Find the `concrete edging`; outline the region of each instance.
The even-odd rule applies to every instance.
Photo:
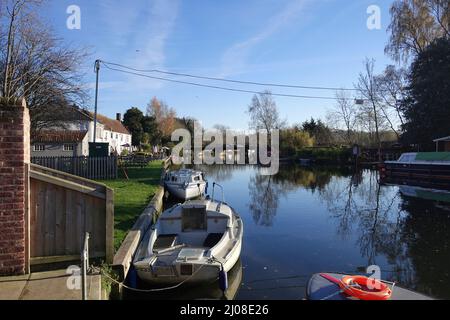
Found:
[[[139,245],[145,232],[151,227],[162,210],[163,206],[163,200],[165,191],[163,184],[163,177],[172,164],[171,157],[169,157],[163,160],[163,164],[160,183],[155,194],[149,204],[144,210],[128,233],[120,247],[114,256],[112,266],[112,270],[118,281],[123,282],[126,278],[131,266],[133,256]],[[113,285],[113,296],[117,297],[121,297],[122,291],[122,285]]]

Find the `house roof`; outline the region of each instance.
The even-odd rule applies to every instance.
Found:
[[[103,124],[106,130],[108,130],[119,133],[126,134],[130,134],[130,133],[126,128],[120,121],[111,119],[103,115],[99,114],[97,114],[97,121],[102,124]],[[94,115],[92,112],[89,112],[89,113],[93,120]]]
[[[86,135],[88,131],[61,131],[54,130],[50,131],[42,131],[34,135],[31,139],[33,143],[76,143],[82,142]]]
[[[450,141],[450,136],[445,137],[441,138],[434,140],[433,140],[434,142],[449,141]]]
[[[73,106],[67,106],[64,110],[64,112],[61,112],[61,108],[56,109],[54,113],[58,112],[58,119],[61,121],[86,121],[84,120],[93,121],[94,119],[94,113],[84,109]],[[106,130],[110,130],[114,132],[125,134],[131,134],[126,128],[120,121],[112,119],[100,114],[97,114],[97,121],[103,125]]]

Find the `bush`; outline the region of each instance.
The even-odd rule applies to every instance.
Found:
[[[307,132],[294,129],[287,129],[280,132],[280,154],[284,156],[290,156],[295,155],[297,151],[303,148],[313,146],[315,140]]]
[[[347,162],[351,159],[352,155],[351,149],[347,148],[303,148],[297,152],[296,156],[299,158],[312,159],[318,162],[323,162],[321,163],[330,162]]]

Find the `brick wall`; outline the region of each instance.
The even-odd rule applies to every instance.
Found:
[[[29,130],[30,123],[28,110],[24,102],[21,104],[8,104],[0,102],[0,275],[9,275],[22,274],[28,272],[28,261],[29,249],[27,233],[28,223],[28,193],[29,184],[28,171],[30,159],[30,135]]]

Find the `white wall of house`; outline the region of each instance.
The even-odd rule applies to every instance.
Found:
[[[115,132],[108,130],[102,129],[99,136],[97,137],[100,137],[96,140],[99,142],[105,142],[109,143],[109,151],[111,152],[116,151],[119,155],[124,151],[122,150],[128,149],[130,152],[129,148],[125,148],[121,146],[128,144],[131,146],[131,136],[130,134],[126,134]]]
[[[129,144],[131,146],[132,141],[132,137],[130,134],[126,134],[110,131],[112,130],[106,130],[103,124],[97,122],[97,130],[96,141],[102,143],[109,143],[109,153],[117,151],[119,155],[127,148],[121,147],[125,144]],[[83,140],[83,147],[82,153],[88,155],[89,151],[89,142],[93,142],[94,136],[93,134],[94,130],[94,121],[88,121],[87,120],[83,121],[69,122],[65,125],[67,130],[71,130],[80,131],[87,130],[88,132],[85,139],[86,141]],[[130,151],[129,147],[127,151]]]

